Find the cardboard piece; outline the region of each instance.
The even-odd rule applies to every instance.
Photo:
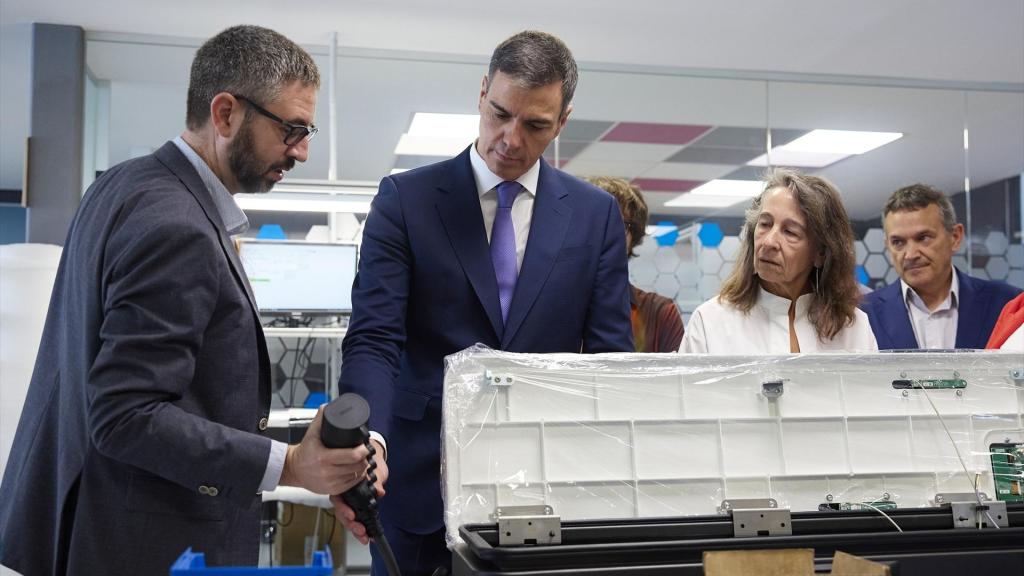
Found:
[[[703,552],[704,575],[709,576],[814,576],[814,549],[785,549],[783,550],[753,550],[713,551]]]
[[[704,576],[814,576],[814,549],[784,549],[782,550],[745,550],[704,552],[703,556]],[[833,559],[832,576],[891,576],[889,566],[837,551]]]
[[[836,551],[833,559],[832,576],[890,576],[891,571],[889,566],[868,560],[840,551]]]

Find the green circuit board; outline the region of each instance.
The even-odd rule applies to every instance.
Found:
[[[967,383],[964,379],[956,378],[951,379],[900,379],[891,381],[894,389],[962,389],[967,387]]]
[[[1024,443],[993,443],[989,448],[996,495],[997,500],[1007,502],[1024,502]]]
[[[887,500],[881,500],[872,502],[864,502],[862,506],[855,503],[841,502],[830,502],[819,504],[819,511],[830,511],[828,510],[841,511],[859,510],[872,509],[867,507],[868,505],[880,510],[893,510],[897,509],[897,503]]]

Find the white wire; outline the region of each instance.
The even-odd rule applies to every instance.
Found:
[[[926,388],[922,385],[920,389],[928,401],[951,442],[958,459],[965,473],[965,477],[971,486],[977,500],[979,508],[986,506],[982,501],[981,496],[976,483],[971,481],[971,475],[959,450],[959,448],[940,413],[930,397]],[[995,521],[989,512],[986,508],[983,512],[988,519],[991,525],[997,529],[1001,529]],[[979,517],[978,523],[980,527],[981,522]]]
[[[903,531],[893,519],[883,510],[873,505],[865,503],[859,502],[848,502],[844,504],[852,506],[859,506],[869,508],[873,510],[881,515],[893,525],[898,531],[902,533]]]

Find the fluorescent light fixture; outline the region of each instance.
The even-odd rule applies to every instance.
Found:
[[[773,165],[814,168],[821,168],[839,161],[852,155],[862,154],[903,137],[903,133],[816,129],[786,144],[772,149],[770,155],[762,155],[746,163],[751,166],[768,166],[769,159]]]
[[[394,152],[398,155],[453,156],[463,151],[477,137],[479,130],[479,116],[470,114],[449,114],[416,112],[407,133],[402,134]]]
[[[361,195],[371,197],[377,193],[377,182],[309,179],[287,178],[284,182],[274,185],[271,195],[300,193],[305,194],[322,194],[337,195],[341,194],[352,195]]]
[[[771,165],[782,166],[816,168],[821,168],[848,157],[850,154],[842,154],[789,150],[784,147],[773,148],[770,155]],[[763,154],[746,163],[748,165],[766,167],[769,159],[768,155]]]
[[[730,207],[736,204],[750,201],[748,197],[733,196],[697,195],[686,193],[665,203],[665,207],[684,208],[702,208],[717,209]]]
[[[724,208],[754,197],[761,193],[763,189],[763,183],[755,180],[736,180],[716,179],[705,183],[665,203],[665,207],[691,207]]]
[[[778,148],[791,151],[810,152],[826,154],[832,154],[851,155],[862,154],[903,137],[903,133],[836,130],[816,129]],[[773,157],[773,163],[777,163]]]
[[[736,180],[716,179],[705,183],[689,191],[686,195],[711,196],[726,196],[746,198],[751,198],[761,193],[763,189],[763,182],[755,180]]]
[[[407,133],[415,137],[429,138],[473,140],[477,137],[479,129],[479,115],[471,114],[449,114],[416,112]]]
[[[397,155],[442,156],[454,156],[460,153],[473,142],[474,137],[466,138],[446,138],[418,137],[407,133],[402,135],[393,153]]]
[[[301,212],[321,212],[330,213],[337,212],[360,213],[367,213],[370,208],[370,198],[359,198],[354,195],[325,196],[320,194],[282,193],[267,193],[263,194],[234,194],[235,203],[243,210],[258,211]]]

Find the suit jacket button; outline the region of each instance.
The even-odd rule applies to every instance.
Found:
[[[260,431],[264,431],[267,429],[268,425],[268,418],[266,417],[262,417],[258,423],[258,427]]]
[[[208,495],[214,497],[218,495],[219,494],[219,490],[215,487],[209,487],[208,490]]]
[[[203,495],[209,495],[210,493],[210,488],[204,485],[200,485],[198,488],[199,493]]]

